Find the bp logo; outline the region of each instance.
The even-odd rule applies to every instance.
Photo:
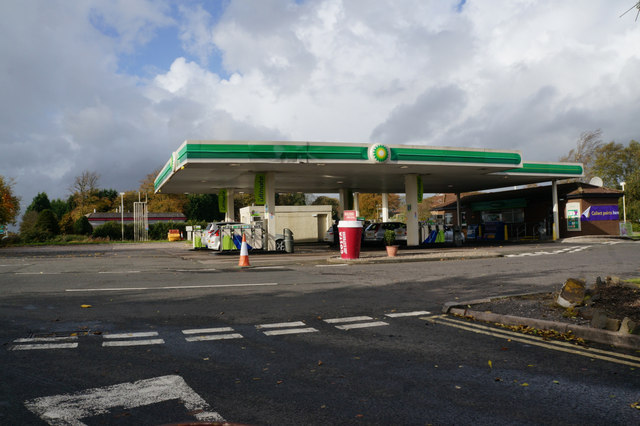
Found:
[[[376,144],[371,146],[369,150],[369,159],[380,163],[385,162],[389,159],[390,151],[388,147],[384,145],[380,144]]]

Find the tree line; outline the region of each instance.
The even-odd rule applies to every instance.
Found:
[[[602,139],[602,130],[598,130],[583,132],[576,143],[576,147],[566,155],[560,158],[560,161],[578,162],[583,163],[585,177],[581,180],[588,182],[594,177],[601,177],[604,187],[621,190],[623,181],[625,185],[625,196],[627,220],[637,224],[640,219],[640,143],[632,139],[627,145],[614,142],[604,143]],[[624,201],[620,198],[620,205]],[[622,204],[619,211],[623,211]]]

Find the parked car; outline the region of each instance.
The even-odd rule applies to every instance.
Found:
[[[407,233],[406,224],[399,222],[373,222],[364,230],[364,241],[370,243],[382,243],[384,240],[384,235],[386,230],[393,230],[396,235],[396,240],[406,242],[407,238]]]
[[[334,239],[334,230],[333,225],[326,232],[324,237],[324,241],[333,244],[334,240],[337,244],[338,240],[337,235],[335,240]],[[371,222],[367,220],[368,221],[363,221],[363,225],[362,240],[364,240],[365,233],[365,229],[368,227]],[[336,230],[337,232],[337,227]]]

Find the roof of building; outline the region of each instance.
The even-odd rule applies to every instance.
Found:
[[[551,195],[551,185],[544,185],[513,190],[494,192],[487,192],[467,194],[461,194],[461,204],[469,205],[475,203],[523,198],[530,199],[550,199]],[[600,187],[586,183],[578,182],[566,182],[557,184],[559,198],[573,199],[584,198],[618,198],[622,197],[623,193],[617,190],[608,188]],[[430,208],[431,211],[456,209],[456,198],[455,194],[437,194]]]
[[[524,162],[519,151],[473,148],[372,144],[272,141],[211,141],[187,140],[173,153],[154,181],[155,191],[165,193],[215,193],[222,189],[231,189],[237,191],[253,191],[257,173],[273,173],[275,192],[335,193],[344,188],[352,192],[387,193],[405,193],[405,177],[412,175],[421,176],[424,193],[435,193],[445,191],[464,192],[549,181],[558,179],[579,178],[583,176],[582,163],[555,163]]]

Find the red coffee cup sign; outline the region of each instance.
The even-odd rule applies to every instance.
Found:
[[[360,253],[362,229],[362,222],[358,221],[351,221],[343,220],[338,223],[340,250],[342,260],[343,259],[358,259]]]

